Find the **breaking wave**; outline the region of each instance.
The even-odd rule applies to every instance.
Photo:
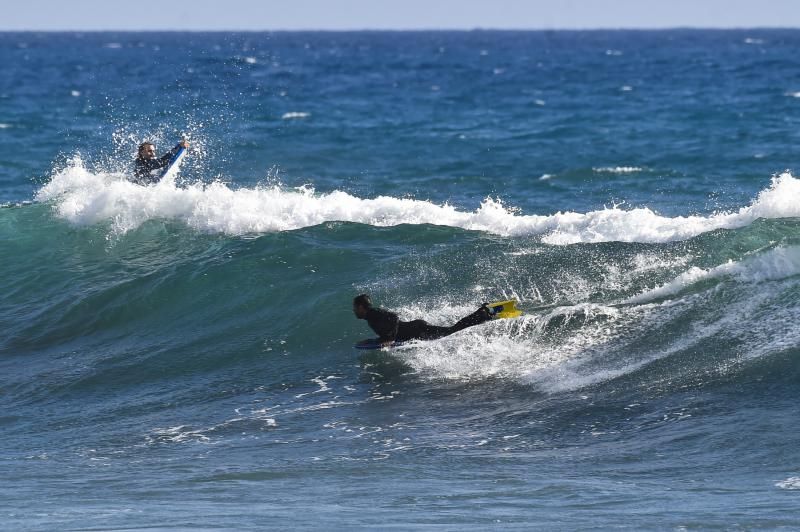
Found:
[[[522,215],[497,199],[487,198],[472,212],[460,210],[450,205],[415,199],[384,196],[360,198],[343,191],[317,193],[312,187],[288,188],[278,185],[236,188],[222,182],[192,183],[180,187],[168,182],[145,187],[130,183],[123,174],[88,171],[79,158],[75,158],[38,191],[35,198],[41,202],[51,202],[57,215],[77,226],[109,223],[116,234],[123,234],[152,219],[174,220],[198,231],[231,235],[287,231],[333,222],[351,222],[379,226],[394,226],[404,224],[432,224],[485,232],[505,236],[540,236],[543,242],[556,245],[615,241],[657,243],[684,240],[710,231],[745,227],[760,218],[772,219],[800,216],[800,181],[787,173],[774,177],[769,187],[761,191],[750,204],[734,211],[702,215],[667,217],[647,208],[623,209],[615,206],[585,213],[561,212],[545,215]]]

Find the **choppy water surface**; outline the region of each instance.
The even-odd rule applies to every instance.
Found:
[[[0,287],[0,478],[0,516],[8,529],[269,528],[612,528],[796,528],[800,475],[796,399],[800,390],[800,182],[795,174],[800,116],[799,31],[743,31],[184,34],[0,34]],[[371,333],[350,311],[351,298],[362,291],[407,318],[448,324],[488,300],[517,297],[525,317],[485,324],[436,341],[363,354],[351,346]],[[184,133],[194,146],[178,181],[143,188],[128,181],[137,143],[152,138],[165,151]]]

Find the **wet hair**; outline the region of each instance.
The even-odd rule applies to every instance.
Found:
[[[154,145],[152,142],[148,141],[145,142],[144,142],[139,145],[137,153],[141,153],[145,147],[150,146],[154,146]]]
[[[362,306],[368,309],[372,307],[372,304],[370,296],[366,294],[360,294],[353,299],[353,306]]]

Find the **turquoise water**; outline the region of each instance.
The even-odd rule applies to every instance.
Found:
[[[394,527],[402,529],[795,528],[800,480],[797,420],[800,270],[800,181],[793,176],[800,118],[799,31],[742,31],[147,34],[0,34],[0,287],[0,478],[0,517],[8,529],[336,529]],[[526,316],[479,326],[440,340],[364,354],[351,347],[372,332],[350,312],[351,298],[362,291],[406,318],[449,324],[484,301],[517,297]],[[177,181],[144,188],[128,182],[137,143],[150,138],[165,152],[184,133],[194,146]]]

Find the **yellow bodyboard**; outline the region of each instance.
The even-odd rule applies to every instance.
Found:
[[[500,319],[513,318],[521,316],[524,312],[516,308],[517,299],[510,299],[510,300],[494,302],[488,304],[488,307],[494,311],[494,319]]]

